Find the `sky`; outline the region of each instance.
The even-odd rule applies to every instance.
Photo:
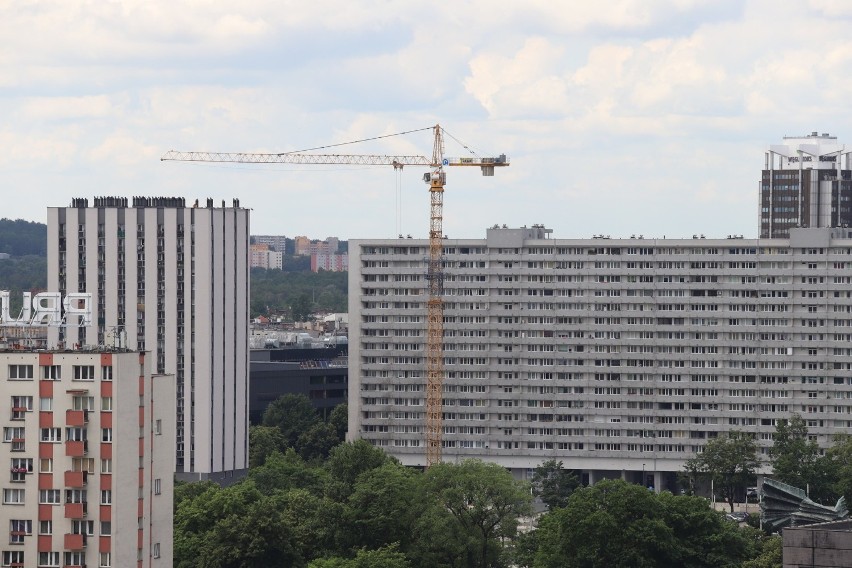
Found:
[[[488,226],[545,224],[556,238],[625,237],[757,236],[758,182],[768,146],[788,136],[825,131],[852,145],[852,2],[841,0],[778,1],[688,0],[513,1],[245,0],[125,0],[0,0],[0,216],[45,222],[47,206],[68,206],[73,197],[144,195],[239,201],[251,210],[252,233],[354,238],[428,237],[429,199],[421,168],[407,167],[400,174],[387,167],[216,164],[159,161],[166,151],[286,152],[383,136],[441,125],[447,133],[445,157],[509,155],[511,165],[486,178],[473,168],[447,168],[443,231],[451,238],[483,238]],[[432,135],[427,130],[333,149],[342,153],[432,154]]]

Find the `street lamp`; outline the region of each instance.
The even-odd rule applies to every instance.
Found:
[[[643,463],[642,466],[642,483],[643,487],[647,487],[647,480],[645,474],[645,463]]]

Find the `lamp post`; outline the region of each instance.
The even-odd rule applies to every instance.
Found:
[[[642,485],[647,488],[647,480],[645,474],[645,463],[643,463],[642,466]]]

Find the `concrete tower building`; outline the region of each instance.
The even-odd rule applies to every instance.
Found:
[[[582,472],[585,483],[614,476],[661,489],[677,490],[676,474],[711,438],[733,429],[753,433],[765,460],[777,421],[798,412],[806,421],[811,435],[824,448],[836,433],[849,433],[852,420],[852,229],[791,229],[788,239],[609,239],[551,239],[547,228],[495,228],[483,239],[445,240],[443,460],[480,458],[500,464],[522,476],[545,460],[554,459]],[[350,240],[349,305],[349,438],[364,438],[409,465],[425,465],[426,277],[427,240]]]
[[[851,147],[848,151],[844,144],[839,144],[836,137],[823,133],[814,132],[805,136],[784,137],[782,145],[771,145],[767,152],[760,187],[760,238],[787,238],[792,227],[837,227],[852,226],[852,166],[850,162]]]
[[[91,208],[87,199],[73,199],[71,207],[48,208],[48,286],[51,291],[92,293],[93,321],[88,327],[50,332],[49,343],[56,346],[107,345],[151,352],[153,372],[176,375],[176,470],[179,478],[226,480],[248,468],[248,384],[249,212],[235,200],[232,207],[215,207],[211,199],[203,206],[186,207],[183,198],[144,198],[98,197]]]

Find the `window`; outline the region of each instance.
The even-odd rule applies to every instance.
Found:
[[[85,441],[87,438],[87,429],[83,427],[66,427],[66,440],[71,441]]]
[[[162,433],[162,420],[158,418],[155,422],[155,434],[157,435],[161,435]]]
[[[95,378],[94,366],[88,365],[73,365],[73,380],[78,381],[93,381]]]
[[[14,413],[17,412],[27,412],[33,410],[33,396],[11,396],[11,404],[13,412],[13,418],[15,418]]]
[[[61,442],[62,438],[60,428],[41,428],[41,442]]]
[[[3,489],[3,504],[24,504],[25,500],[25,489]]]
[[[110,459],[101,459],[101,473],[112,473],[112,460]]]
[[[52,520],[43,520],[39,522],[39,534],[44,535],[52,535]]]
[[[111,522],[109,521],[101,521],[100,524],[100,534],[105,536],[110,535],[111,535]]]
[[[32,534],[32,520],[24,520],[10,519],[10,543],[15,544],[24,544],[24,537]]]
[[[60,563],[60,552],[39,552],[39,558],[38,567],[59,567]]]
[[[39,504],[60,504],[61,500],[61,494],[60,490],[56,489],[49,489],[45,490],[39,490]]]
[[[11,481],[18,482],[25,482],[27,474],[33,471],[33,458],[12,458],[11,463]]]
[[[112,440],[112,428],[102,428],[102,441],[105,442],[111,442]]]
[[[101,493],[100,504],[107,505],[108,505],[112,503],[111,497],[111,490],[106,489],[108,490],[101,490]]]
[[[21,365],[13,364],[9,365],[8,378],[11,380],[29,380],[33,379],[33,365]]]
[[[16,550],[18,551],[3,551],[2,556],[2,565],[5,566],[24,566],[24,551]]]
[[[74,566],[85,566],[86,554],[85,552],[64,552],[64,564]]]
[[[94,397],[90,396],[74,396],[72,399],[72,410],[83,410],[90,411],[94,410]]]
[[[112,381],[113,379],[113,370],[112,366],[103,366],[102,369],[102,380],[105,381]]]
[[[153,545],[153,549],[152,554],[154,558],[160,558],[160,543],[154,543]]]
[[[83,534],[89,536],[94,536],[94,520],[72,520],[72,534]]]
[[[65,500],[66,504],[69,503],[87,503],[87,490],[81,489],[66,489],[65,494],[66,499]]]
[[[39,471],[43,473],[53,473],[53,458],[42,458],[40,460]]]
[[[100,568],[111,568],[111,552],[101,552],[99,558],[99,564]]]
[[[42,378],[45,380],[61,380],[61,367],[58,365],[52,365],[50,366],[42,366]]]
[[[112,411],[112,397],[102,397],[101,402],[101,410],[104,411]]]
[[[25,437],[25,427],[4,427],[3,431],[4,433],[4,437],[3,441],[7,443],[17,441],[23,441]]]
[[[53,399],[48,397],[41,397],[40,400],[40,404],[39,409],[42,411],[53,411]]]
[[[160,495],[161,493],[161,479],[157,477],[154,481],[154,494],[156,495]]]

